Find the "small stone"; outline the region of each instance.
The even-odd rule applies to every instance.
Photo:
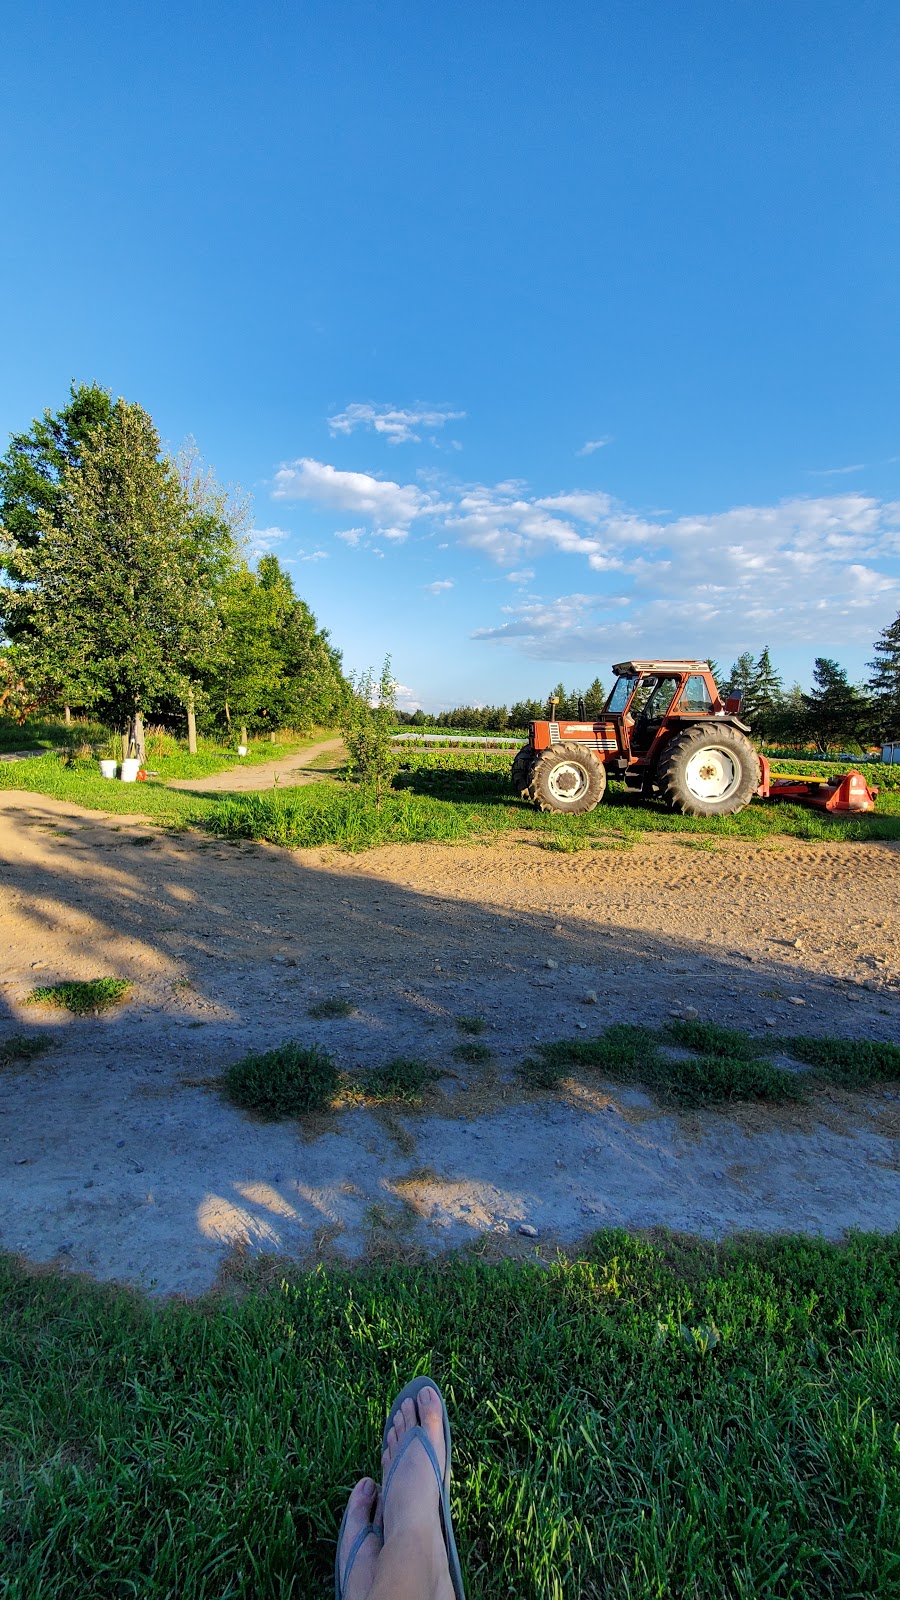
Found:
[[[442,967],[440,963],[435,962],[434,967],[434,971],[438,972],[442,971]]]
[[[583,1003],[587,1005],[594,1005],[598,1003],[598,993],[594,990],[587,990],[583,997]]]
[[[774,1017],[767,1017],[763,1019],[765,1027],[773,1028],[777,1026],[777,1019]]]
[[[800,996],[787,996],[788,1003],[799,1006],[805,1006],[806,1002],[804,998]]]
[[[538,1230],[533,1226],[527,1223],[519,1224],[518,1233],[523,1236],[530,1238],[538,1238]]]
[[[694,1006],[686,1006],[683,1011],[683,1017],[687,1020],[696,1020],[699,1016],[699,1011]]]
[[[272,958],[274,963],[286,965],[288,958],[282,955],[276,955]]]
[[[122,1140],[117,1141],[116,1146],[118,1148],[124,1148],[126,1140],[122,1139]]]
[[[804,947],[804,941],[800,938],[798,938],[793,941],[793,946],[795,949],[802,950]]]
[[[580,1021],[576,1021],[575,1028],[580,1031],[587,1031],[587,1023]]]
[[[94,1180],[86,1180],[82,1186],[86,1189],[90,1189],[94,1187]]]
[[[559,964],[555,959],[548,957],[544,962],[545,968],[549,970],[557,970]]]
[[[19,1165],[23,1165],[28,1164],[29,1158],[17,1158],[14,1160],[14,1164]]]

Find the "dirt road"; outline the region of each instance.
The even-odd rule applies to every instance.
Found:
[[[657,1024],[686,1003],[704,1016],[757,1029],[900,1038],[900,848],[890,844],[725,841],[710,851],[666,836],[645,836],[633,850],[560,855],[508,837],[496,845],[389,847],[358,856],[214,842],[12,791],[0,796],[0,1040],[22,1030],[47,1037],[52,1047],[32,1065],[0,1071],[0,1248],[165,1291],[197,1292],[209,1286],[234,1247],[312,1258],[323,1249],[354,1257],[391,1247],[436,1249],[487,1234],[497,1248],[516,1243],[520,1224],[538,1229],[540,1249],[602,1225],[667,1226],[714,1236],[739,1227],[820,1232],[900,1226],[900,1103],[892,1093],[823,1097],[810,1108],[674,1116],[637,1090],[569,1090],[529,1099],[514,1074],[529,1045],[624,1018]],[[213,1083],[227,1062],[290,1037],[324,1043],[350,1072],[403,1053],[449,1068],[423,1112],[346,1111],[306,1127],[261,1124],[225,1103]],[[23,1003],[33,984],[104,975],[130,977],[133,997],[114,1014],[81,1020]],[[460,1014],[484,1015],[493,1062],[468,1068],[452,1058]],[[313,999],[345,996],[356,1009],[345,1019],[315,1022],[306,1013]]]
[[[328,764],[321,764],[322,757],[332,753],[335,757],[334,766],[339,764],[339,754],[343,748],[341,738],[330,738],[273,761],[233,767],[206,777],[170,780],[167,787],[200,793],[261,791],[272,788],[277,783],[279,787],[292,787],[320,780]],[[311,765],[317,761],[321,763],[316,768]]]

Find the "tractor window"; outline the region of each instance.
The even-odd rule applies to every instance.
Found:
[[[679,703],[678,710],[685,712],[710,713],[712,709],[712,701],[705,680],[700,674],[689,676]]]
[[[604,709],[610,713],[623,712],[637,681],[637,676],[621,676],[617,680]]]
[[[661,677],[655,680],[651,679],[647,680],[647,685],[652,691],[642,708],[642,715],[649,720],[662,717],[668,710],[674,696],[679,680],[674,677]],[[633,712],[637,706],[632,706]]]

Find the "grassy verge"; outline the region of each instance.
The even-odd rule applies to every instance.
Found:
[[[454,1429],[453,1509],[463,1564],[472,1600],[574,1600],[575,1596],[646,1600],[684,1594],[698,1600],[843,1600],[900,1593],[900,1473],[896,1421],[900,1376],[900,1237],[853,1237],[846,1247],[795,1239],[711,1247],[604,1234],[578,1254],[543,1265],[487,1264],[458,1259],[429,1267],[314,1273],[234,1303],[159,1306],[75,1281],[27,1274],[0,1258],[0,1522],[4,1593],[11,1600],[119,1600],[138,1593],[147,1600],[288,1600],[330,1594],[334,1542],[346,1493],[362,1472],[377,1473],[381,1424],[392,1395],[413,1373],[431,1371],[447,1393]]]
[[[534,842],[552,850],[627,849],[648,832],[666,832],[714,849],[717,839],[744,838],[760,841],[780,834],[813,841],[900,839],[900,788],[885,786],[875,814],[833,817],[801,806],[756,802],[733,818],[690,819],[628,793],[621,784],[611,783],[603,804],[581,818],[537,812],[510,792],[508,756],[503,753],[457,750],[413,753],[379,808],[365,791],[336,781],[262,793],[194,795],[165,788],[166,769],[158,780],[132,786],[101,780],[94,763],[68,765],[52,755],[16,765],[0,764],[0,787],[27,790],[109,811],[143,813],[164,825],[207,828],[227,839],[257,839],[291,847],[336,846],[356,851],[388,843],[488,840],[511,831],[534,835]],[[260,744],[260,760],[279,753],[279,747]],[[189,758],[177,756],[178,772]]]

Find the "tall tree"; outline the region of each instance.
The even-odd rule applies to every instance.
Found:
[[[62,468],[58,503],[38,511],[38,537],[21,542],[4,535],[8,570],[19,576],[5,587],[5,605],[16,627],[23,627],[44,680],[56,683],[67,700],[104,709],[120,726],[129,727],[140,756],[143,752],[143,715],[164,698],[188,699],[193,684],[221,640],[215,595],[233,559],[233,542],[226,522],[200,513],[185,490],[174,463],[161,454],[159,437],[149,416],[139,406],[117,400],[105,425],[88,433],[75,459]]]
[[[595,677],[584,693],[585,712],[589,719],[596,719],[602,711],[606,698],[606,693],[603,685],[599,677]]]
[[[243,562],[229,575],[221,593],[220,610],[223,632],[222,648],[204,680],[207,696],[216,719],[229,725],[233,721],[255,730],[326,725],[336,721],[349,689],[342,673],[340,656],[308,607],[295,593],[290,575],[272,554],[262,557],[255,571]]]
[[[874,646],[875,659],[868,664],[871,674],[868,684],[873,704],[873,721],[880,739],[900,738],[900,614],[897,619],[883,630]]]
[[[82,450],[90,437],[109,425],[113,406],[109,392],[96,384],[78,385],[71,383],[69,402],[55,413],[47,409],[27,432],[12,435],[5,455],[0,460],[0,526],[9,538],[4,553],[0,552],[0,562],[16,578],[16,552],[34,549],[41,536],[41,518],[58,528],[65,513],[66,496],[63,484],[65,474],[78,466]],[[3,618],[8,633],[25,618]]]
[[[814,679],[812,693],[803,696],[808,716],[809,732],[821,751],[853,741],[860,742],[866,735],[868,722],[871,716],[871,705],[863,691],[849,683],[846,670],[831,658],[816,658],[814,665]]]
[[[772,737],[783,697],[783,683],[771,660],[769,647],[765,646],[755,664],[745,699],[744,709],[747,719],[764,738]]]
[[[740,694],[745,700],[751,695],[756,668],[751,652],[745,650],[732,665],[727,681],[720,688],[720,692],[723,698]]]

